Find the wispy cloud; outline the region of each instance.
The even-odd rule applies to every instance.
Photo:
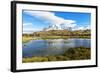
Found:
[[[56,16],[55,13],[51,12],[41,11],[24,11],[25,13],[37,18],[38,18],[47,22],[52,25],[56,25],[56,26],[60,27],[60,25],[64,24],[69,26],[72,25],[72,26],[77,22],[75,20],[71,20],[67,19],[67,20],[63,18]]]
[[[33,27],[35,26],[31,23],[24,23],[23,26],[23,33],[30,33],[40,30],[38,29]]]

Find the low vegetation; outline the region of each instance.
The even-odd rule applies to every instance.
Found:
[[[22,60],[23,63],[36,62],[46,62],[50,61],[48,62],[53,61],[62,61],[75,60],[84,60],[92,58],[91,57],[91,52],[90,48],[80,47],[76,47],[78,48],[71,48],[66,51],[62,54],[58,55],[54,55],[44,56],[38,56],[28,57],[24,57]]]
[[[42,39],[40,37],[36,37],[28,36],[23,36],[22,39],[23,39],[22,42],[25,43],[31,41],[29,40],[33,40]]]

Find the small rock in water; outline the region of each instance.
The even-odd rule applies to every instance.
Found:
[[[25,43],[24,46],[26,46]]]

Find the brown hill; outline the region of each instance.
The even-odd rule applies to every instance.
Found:
[[[65,30],[51,30],[49,31],[43,31],[35,32],[31,35],[36,36],[90,36],[91,35],[90,30],[79,30],[75,31]]]

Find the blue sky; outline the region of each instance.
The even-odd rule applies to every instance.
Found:
[[[43,11],[29,11],[23,10],[22,16],[23,20],[23,32],[30,32],[39,31],[43,29],[44,28],[48,27],[50,25],[55,25],[53,24],[59,25],[63,23],[64,24],[66,24],[66,26],[71,25],[69,26],[73,26],[73,24],[79,28],[84,29],[84,27],[85,27],[89,28],[91,23],[90,24],[91,20],[90,21],[91,17],[91,14],[90,13],[86,13],[72,12],[57,12]]]
[[[68,19],[75,20],[78,26],[79,25],[84,25],[82,26],[86,25],[90,25],[90,20],[91,16],[90,13],[82,13],[70,12],[56,12],[55,15],[61,17],[66,18],[64,19]]]

